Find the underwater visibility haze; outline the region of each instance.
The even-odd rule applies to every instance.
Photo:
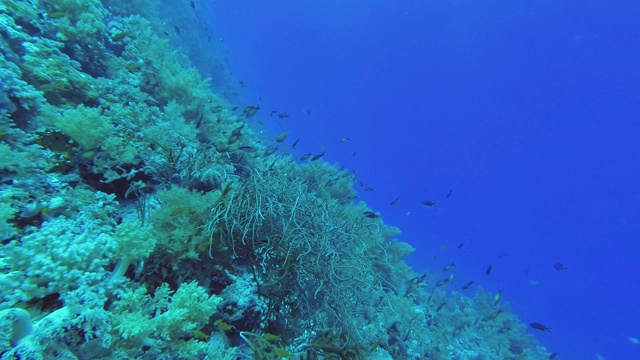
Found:
[[[336,1],[72,0],[0,0],[0,334],[0,359],[640,359],[639,266],[640,241],[640,65],[640,4],[618,1]]]

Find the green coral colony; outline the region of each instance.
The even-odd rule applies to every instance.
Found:
[[[0,5],[0,232],[0,357],[4,359],[542,359],[548,355],[505,304],[479,289],[473,299],[434,285],[439,280],[413,273],[403,260],[414,249],[397,239],[398,229],[389,226],[362,202],[357,202],[352,174],[322,161],[300,163],[294,156],[277,153],[246,122],[249,118],[210,85],[190,63],[175,40],[181,30],[168,23],[156,1],[40,0],[1,0]],[[189,17],[195,3],[171,9],[172,15]]]

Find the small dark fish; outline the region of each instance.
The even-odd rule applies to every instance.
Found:
[[[228,146],[229,145],[233,144],[239,140],[240,136],[239,134],[232,133],[232,134],[229,138],[227,144],[228,142]]]
[[[452,262],[452,263],[449,264],[444,267],[443,271],[446,272],[452,269],[455,265],[456,264]]]
[[[271,146],[267,148],[264,153],[263,156],[269,156],[276,152],[278,149],[278,147],[276,146]]]
[[[230,110],[235,111],[240,107],[236,106],[234,107]]]
[[[243,109],[243,113],[246,118],[249,118],[253,116],[257,113],[260,108],[260,106],[258,105],[251,105],[249,106],[248,106]]]
[[[435,311],[438,312],[443,309],[446,304],[446,302],[442,302],[436,309]]]
[[[282,112],[278,114],[278,117],[281,119],[289,118],[289,116],[286,112]]]
[[[245,152],[255,152],[257,149],[255,147],[249,146],[239,146],[238,149]]]
[[[435,204],[435,203],[429,200],[422,200],[421,203],[422,205],[427,206],[434,206]]]
[[[549,328],[542,324],[537,322],[533,322],[529,325],[534,329],[545,332],[551,332],[551,328]]]
[[[464,245],[464,243],[460,243],[457,247],[457,249],[462,249]]]
[[[502,290],[499,290],[497,294],[494,297],[494,304],[497,305],[498,305],[501,300],[503,294]]]
[[[312,157],[310,161],[315,161],[323,157],[325,153],[324,154],[324,149],[323,152]]]
[[[174,29],[177,35],[180,35],[180,28],[176,25],[174,25]]]
[[[392,206],[396,204],[399,200],[399,197],[398,197],[394,199],[393,199],[390,204]]]
[[[209,35],[207,35],[207,41],[210,42],[211,42],[211,36]]]
[[[449,280],[449,278],[442,280],[438,281],[435,286],[437,287],[441,287],[446,284]]]
[[[279,134],[276,139],[275,141],[281,143],[286,139],[288,132],[284,132],[280,134]]]
[[[482,319],[483,321],[487,321],[496,319],[501,313],[501,310],[497,310],[497,311],[487,316]]]
[[[296,149],[297,145],[299,141],[299,138],[295,140],[291,146],[292,149]]]
[[[560,263],[557,263],[553,265],[554,269],[556,269],[557,271],[561,271],[569,269],[564,265]]]
[[[450,198],[450,197],[452,194],[453,190],[450,190],[446,196],[446,198]]]
[[[373,192],[374,190],[374,189],[370,187],[368,187],[364,188],[364,191],[367,192]]]
[[[242,130],[244,126],[244,124],[241,125],[233,130],[232,132],[232,136],[240,136],[242,134]]]
[[[358,183],[360,187],[363,187],[364,185],[362,181],[360,180]]]
[[[367,211],[363,212],[363,214],[365,217],[375,219],[373,218],[377,218],[380,216],[375,213],[371,211]]]
[[[308,159],[312,154],[313,153],[307,153],[303,155],[302,155],[300,159],[300,160],[304,160],[303,161]]]
[[[245,87],[249,86],[248,85],[248,84],[242,81],[239,81],[239,85],[244,88]]]
[[[426,279],[427,275],[426,273],[420,276],[415,277],[410,280],[410,282],[416,282],[416,284],[420,284],[421,283]]]
[[[490,263],[487,268],[485,273],[486,273],[487,276],[491,275],[492,270],[492,266]]]
[[[195,126],[196,128],[200,128],[201,125],[204,118],[204,114],[202,113],[201,112],[199,119],[196,121]]]
[[[311,113],[309,109],[305,109],[304,108],[303,113],[308,116]]]
[[[277,110],[272,110],[270,114],[270,116],[272,116],[277,113]]]
[[[558,355],[558,353],[553,353],[549,355],[548,359],[551,360],[556,359]]]
[[[475,284],[474,281],[471,281],[469,282],[462,287],[462,290],[466,290],[468,289]]]
[[[124,32],[119,32],[115,34],[111,37],[111,40],[114,42],[119,41],[125,38],[126,37],[131,37],[135,35],[132,31],[122,31]]]
[[[357,153],[355,152],[353,152],[352,157],[355,157]]]
[[[195,4],[193,0],[190,0],[190,6],[193,8],[191,9],[195,9]]]

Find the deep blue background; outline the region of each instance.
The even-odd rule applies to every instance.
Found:
[[[361,196],[387,223],[401,227],[403,240],[418,248],[410,260],[416,271],[437,271],[453,260],[457,265],[455,290],[471,279],[493,292],[500,290],[524,323],[536,321],[552,327],[552,333],[531,332],[552,352],[559,352],[561,359],[596,359],[596,352],[608,359],[639,359],[640,347],[627,339],[640,336],[640,191],[640,3],[633,1],[347,1],[270,1],[258,6],[256,1],[236,0],[214,2],[210,16],[215,25],[215,40],[224,44],[234,76],[250,85],[239,90],[246,102],[262,104],[262,119],[273,134],[289,130],[291,140],[300,137],[299,154],[327,149],[325,159],[355,169],[360,180],[375,190]],[[271,108],[289,112],[291,118],[279,121],[267,115]],[[436,210],[419,205],[423,198],[438,202]],[[558,261],[569,268],[561,273],[552,267]],[[489,278],[483,273],[490,262],[495,270]],[[400,201],[393,207],[388,203],[399,195]]]

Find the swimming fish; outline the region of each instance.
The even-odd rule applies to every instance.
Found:
[[[491,274],[492,270],[492,264],[489,264],[486,270],[485,274],[488,276]]]
[[[234,143],[239,139],[242,134],[242,129],[244,126],[244,124],[240,125],[240,126],[233,130],[228,140],[228,144],[230,145]]]
[[[502,290],[499,290],[497,294],[494,297],[494,304],[497,306],[500,301],[502,297]]]
[[[136,34],[131,31],[127,30],[128,31],[119,32],[115,34],[111,37],[112,42],[120,41],[126,37],[131,37],[135,35]]]
[[[545,332],[551,332],[551,328],[549,328],[542,324],[537,322],[533,322],[529,325],[534,329]]]
[[[422,200],[421,203],[422,205],[427,206],[434,206],[435,204],[435,203],[429,200]]]
[[[308,159],[312,154],[313,153],[307,153],[303,155],[302,155],[300,159],[300,160],[304,160],[303,161]]]
[[[260,106],[258,105],[252,105],[245,107],[243,111],[244,116],[247,118],[254,116],[258,111],[260,108]]]
[[[441,287],[446,284],[449,280],[448,278],[446,279],[444,279],[437,282],[435,286],[437,287]]]
[[[249,146],[239,146],[238,149],[245,152],[255,152],[257,149],[255,147]]]
[[[486,321],[493,320],[497,318],[501,313],[501,310],[498,310],[485,317],[481,320]]]
[[[569,269],[564,265],[560,263],[557,263],[553,265],[554,269],[558,271],[561,271]]]
[[[278,147],[276,146],[271,146],[267,148],[264,153],[263,156],[269,156],[274,153],[278,150]]]
[[[325,153],[324,146],[321,153],[316,155],[312,157],[310,161],[315,161],[319,159],[324,156]]]
[[[278,117],[281,119],[289,118],[289,116],[286,112],[282,112],[278,114]]]
[[[469,282],[462,287],[462,290],[466,290],[470,288],[470,287],[474,285],[474,281],[471,281]]]
[[[378,218],[379,216],[375,213],[371,211],[366,211],[364,213],[363,211],[363,215],[366,217],[371,218]]]
[[[275,141],[280,143],[284,141],[286,139],[288,132],[284,132],[280,134],[279,134]]]
[[[398,197],[394,199],[393,199],[390,204],[392,206],[396,204],[399,200],[399,197]]]

